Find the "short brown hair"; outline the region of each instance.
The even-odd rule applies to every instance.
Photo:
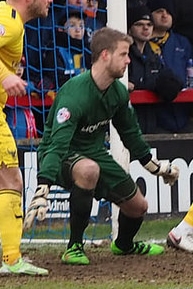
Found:
[[[96,62],[98,59],[102,51],[106,49],[112,52],[113,52],[116,50],[118,42],[120,41],[124,41],[130,44],[130,45],[133,43],[132,38],[128,35],[117,30],[108,27],[104,27],[94,32],[90,46],[91,51],[92,55],[91,57],[92,59],[92,63]]]

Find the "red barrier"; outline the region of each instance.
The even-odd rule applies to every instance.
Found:
[[[144,104],[153,103],[157,103],[161,102],[161,101],[156,94],[150,91],[146,90],[134,90],[130,95],[131,103],[136,104]],[[184,102],[193,102],[193,89],[183,89],[174,100],[173,102],[183,103]]]
[[[43,100],[32,96],[16,97],[12,97],[12,96],[8,98],[7,103],[8,105],[13,106],[19,105],[20,106],[43,106],[41,105],[47,106],[51,106],[53,102],[53,98],[48,95],[46,95],[46,96]],[[133,91],[130,95],[131,103],[136,104],[159,103],[161,101],[156,94],[150,91],[146,90],[135,90],[137,91]],[[181,103],[186,102],[193,102],[193,89],[183,89],[178,95],[173,102],[177,102]]]
[[[12,96],[8,97],[7,104],[11,106],[27,106],[25,107],[32,106],[51,106],[53,102],[53,98],[47,95],[44,99],[42,99],[31,96],[25,95],[27,96],[18,97],[14,97]]]

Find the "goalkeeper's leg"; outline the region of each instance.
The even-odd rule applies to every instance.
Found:
[[[156,255],[164,253],[164,248],[156,244],[148,244],[142,241],[138,242],[134,242],[134,238],[139,230],[141,225],[143,221],[143,216],[147,209],[146,201],[139,188],[132,180],[133,179],[128,179],[123,183],[119,185],[113,190],[114,196],[119,196],[117,195],[125,196],[125,198],[119,199],[114,199],[117,204],[120,208],[118,220],[118,235],[116,239],[111,244],[111,251],[115,254],[121,255],[130,254],[139,254]],[[127,192],[134,192],[127,197]]]
[[[98,179],[99,173],[99,169],[98,165],[94,162],[85,158],[84,160],[81,160],[74,166],[73,177],[74,184],[71,190],[70,201],[70,238],[67,250],[62,257],[62,262],[68,264],[80,264],[85,265],[89,264],[89,261],[83,250],[83,235],[85,230],[88,225],[91,211],[92,207],[92,202],[94,194],[94,189],[96,185]]]
[[[88,225],[89,224],[89,220],[92,207],[92,203],[94,192],[94,190],[89,190],[83,189],[75,185],[74,185],[71,192],[70,201],[70,228],[71,232],[68,247],[69,249],[74,243],[78,243],[82,244],[83,242],[83,235],[84,231]]]
[[[62,257],[62,262],[68,264],[86,265],[89,264],[89,260],[84,252],[83,245],[83,235],[84,231],[88,225],[92,206],[93,190],[88,190],[82,189],[74,185],[71,192],[70,201],[70,238],[67,250]]]

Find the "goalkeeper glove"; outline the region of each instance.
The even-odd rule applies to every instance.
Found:
[[[177,180],[179,176],[179,168],[171,163],[170,164],[169,160],[162,160],[158,161],[157,159],[152,159],[145,165],[144,166],[149,172],[158,176],[162,176],[165,184],[169,184],[172,187]]]
[[[38,185],[34,196],[30,204],[25,217],[24,222],[24,227],[23,225],[24,230],[25,230],[29,229],[32,225],[35,218],[36,216],[39,221],[40,221],[44,220],[46,216],[46,213],[48,209],[47,198],[47,196],[49,192],[49,186],[46,184],[41,184],[43,185]]]

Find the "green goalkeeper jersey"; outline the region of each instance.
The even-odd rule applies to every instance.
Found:
[[[61,87],[53,104],[50,109],[48,117],[44,127],[44,132],[43,137],[38,149],[38,155],[40,162],[40,169],[38,176],[49,180],[54,183],[56,180],[57,175],[62,162],[76,153],[87,157],[94,160],[105,148],[104,144],[107,127],[111,119],[124,145],[130,151],[131,159],[138,159],[142,158],[148,154],[150,150],[149,145],[144,140],[135,115],[134,110],[130,103],[127,89],[119,80],[115,80],[105,91],[100,91],[92,78],[90,70],[77,76],[72,78]]]

